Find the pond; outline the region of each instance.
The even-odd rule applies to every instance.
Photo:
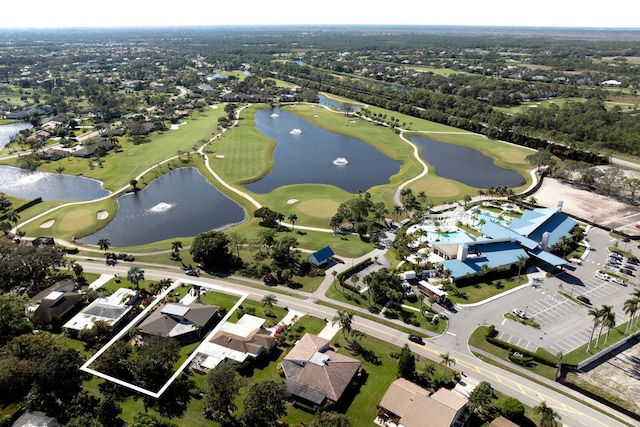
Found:
[[[333,185],[353,194],[359,190],[366,191],[374,186],[389,183],[389,178],[400,170],[401,162],[391,159],[363,141],[355,138],[321,129],[308,121],[288,112],[278,109],[258,110],[255,117],[256,127],[262,134],[277,142],[277,146],[273,153],[274,167],[266,177],[244,186],[250,191],[263,194],[285,185],[304,184],[322,184]],[[348,118],[345,118],[345,125],[348,125]]]
[[[0,125],[0,149],[4,147],[22,130],[29,129],[33,127],[30,123],[20,122]]]
[[[409,139],[422,148],[424,160],[431,164],[435,169],[436,174],[441,177],[448,178],[476,188],[507,187],[517,187],[523,185],[526,181],[521,175],[513,171],[496,166],[493,158],[487,156],[477,150],[466,147],[446,143],[419,136],[414,136]]]
[[[333,100],[327,98],[322,95],[318,94],[318,104],[321,105],[327,106],[334,109],[341,111],[342,111],[342,107],[343,103]],[[351,104],[351,112],[355,111],[361,108],[361,106],[359,105]]]
[[[116,216],[101,231],[82,239],[83,243],[97,244],[99,239],[108,238],[112,246],[133,246],[145,244],[165,239],[194,236],[200,233],[233,225],[244,220],[246,215],[244,209],[213,186],[194,168],[180,168],[163,175],[153,181],[141,191],[118,198],[119,207]]]
[[[31,171],[10,166],[0,165],[0,191],[8,195],[31,200],[41,196],[43,201],[59,200],[84,201],[97,199],[108,195],[109,191],[103,189],[100,181],[84,177],[37,171]]]

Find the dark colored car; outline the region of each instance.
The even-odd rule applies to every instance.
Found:
[[[197,277],[198,275],[197,271],[193,269],[189,269],[185,271],[186,274],[190,276],[194,276]]]
[[[583,295],[579,295],[575,298],[583,303],[589,305],[591,304],[590,299]]]
[[[409,340],[415,343],[419,344],[424,345],[424,341],[423,341],[422,337],[418,336],[419,335],[410,334],[408,337]]]

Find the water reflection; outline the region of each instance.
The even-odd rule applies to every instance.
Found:
[[[123,196],[118,199],[119,208],[115,217],[108,225],[98,232],[82,239],[84,243],[96,244],[99,239],[107,238],[113,246],[132,246],[145,244],[160,240],[188,236],[194,236],[200,233],[229,226],[241,222],[246,218],[244,209],[213,186],[194,168],[182,168],[170,172],[153,181],[144,189],[136,193]]]
[[[333,185],[355,194],[359,189],[365,191],[374,186],[388,183],[390,177],[399,171],[401,163],[390,158],[363,141],[344,135],[324,130],[306,120],[286,111],[276,109],[272,110],[264,109],[257,112],[255,117],[256,127],[261,133],[278,143],[273,155],[275,166],[267,176],[255,182],[245,185],[248,190],[258,193],[267,193],[281,186],[306,183]],[[335,166],[334,161],[338,158],[343,158],[347,161],[341,166]],[[299,133],[291,134],[292,129],[299,129]],[[349,126],[349,118],[345,118],[345,125]]]
[[[102,187],[101,182],[90,178],[38,171],[31,171],[9,166],[0,166],[0,191],[12,196],[27,199],[34,199],[41,196],[44,201],[57,200],[67,200],[84,201],[97,199],[105,196],[110,193]]]
[[[0,149],[6,146],[14,137],[18,135],[21,130],[30,129],[33,127],[30,123],[21,122],[17,123],[9,123],[11,124],[0,125]]]

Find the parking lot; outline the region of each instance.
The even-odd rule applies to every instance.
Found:
[[[626,286],[603,280],[595,277],[595,272],[604,268],[608,259],[607,246],[611,245],[611,238],[602,230],[591,231],[590,238],[594,245],[594,250],[587,256],[582,265],[573,265],[564,273],[556,277],[539,277],[534,286],[503,299],[511,305],[501,307],[505,313],[515,309],[525,310],[527,318],[533,318],[540,326],[539,330],[502,317],[503,313],[496,313],[494,320],[499,338],[534,352],[540,345],[554,354],[560,352],[566,354],[583,345],[588,341],[593,325],[593,317],[587,314],[590,308],[600,308],[603,304],[612,305],[616,314],[616,324],[621,325],[629,320],[623,309],[624,300],[628,299],[635,286],[631,282]],[[591,305],[580,305],[560,295],[559,290],[575,298],[579,295],[586,297]]]

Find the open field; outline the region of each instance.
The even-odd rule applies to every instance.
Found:
[[[559,200],[563,201],[563,212],[601,225],[606,228],[617,229],[631,235],[637,235],[640,231],[633,226],[639,219],[640,207],[626,204],[609,197],[585,190],[580,189],[551,178],[545,178],[541,187],[534,195],[539,205],[547,207],[556,206]]]

